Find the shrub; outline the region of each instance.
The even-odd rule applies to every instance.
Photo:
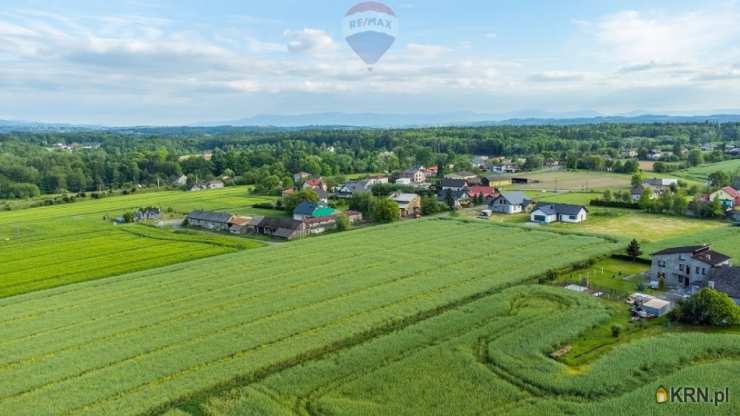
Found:
[[[611,326],[611,333],[613,337],[617,338],[620,336],[623,329],[623,327],[622,326],[618,324],[615,324]]]
[[[677,320],[684,323],[696,325],[717,326],[725,327],[734,325],[740,323],[740,309],[729,296],[713,289],[705,288],[698,293],[693,295],[684,301],[679,302],[679,304],[672,312],[670,316],[672,320]]]

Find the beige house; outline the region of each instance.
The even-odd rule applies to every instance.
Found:
[[[393,194],[388,198],[394,201],[399,205],[400,211],[400,215],[403,217],[414,217],[421,214],[421,198],[419,195],[411,193],[398,193],[398,192]]]

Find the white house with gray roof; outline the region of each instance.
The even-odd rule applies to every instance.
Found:
[[[531,203],[531,202],[523,192],[518,192],[515,191],[511,192],[502,192],[489,203],[489,208],[494,212],[509,214],[512,214],[524,212]]]
[[[555,222],[580,223],[587,220],[588,210],[584,206],[568,204],[539,204],[532,212],[530,216],[531,223],[532,222],[543,224],[547,224]]]

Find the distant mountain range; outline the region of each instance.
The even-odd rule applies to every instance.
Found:
[[[530,111],[497,115],[469,112],[458,112],[427,114],[336,113],[324,113],[289,115],[273,115],[267,114],[236,120],[217,122],[203,122],[180,126],[158,126],[112,127],[97,125],[83,125],[6,120],[0,120],[0,132],[58,131],[62,132],[100,130],[124,131],[142,133],[150,132],[198,130],[210,131],[216,129],[232,128],[245,129],[259,129],[360,128],[398,128],[458,126],[462,127],[559,125],[563,126],[572,125],[600,124],[703,123],[740,123],[740,112],[734,113],[707,115],[666,115],[634,114],[614,116],[590,112],[557,114]]]

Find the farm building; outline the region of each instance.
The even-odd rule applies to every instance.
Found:
[[[652,261],[649,275],[651,282],[658,282],[663,278],[667,287],[688,289],[692,291],[705,286],[715,269],[731,265],[730,257],[713,250],[707,245],[691,246],[668,248],[652,254]]]
[[[229,224],[229,231],[233,234],[243,234],[247,233],[249,224],[252,219],[251,217],[241,216],[235,216],[230,219]]]
[[[188,225],[194,227],[202,228],[215,231],[229,231],[229,223],[232,217],[232,214],[218,212],[194,211],[187,216],[186,220]]]
[[[329,216],[327,217],[313,217],[305,219],[303,222],[306,232],[312,234],[321,234],[328,231],[336,229],[337,223],[336,216]]]
[[[396,192],[389,196],[389,199],[393,200],[398,204],[400,211],[400,215],[403,217],[414,217],[421,214],[421,198],[419,195],[412,193],[404,193]]]
[[[649,295],[640,293],[634,293],[627,299],[633,306],[633,311],[645,317],[660,317],[668,313],[673,309],[674,305],[672,302]]]
[[[535,223],[546,224],[556,222],[581,223],[587,219],[588,211],[585,206],[568,204],[539,204],[532,212],[530,216],[530,221]]]
[[[335,210],[325,205],[304,201],[295,208],[293,212],[293,219],[298,221],[302,221],[308,218],[317,217],[326,217],[331,216],[335,214]]]
[[[440,183],[440,188],[444,191],[448,190],[455,191],[463,191],[467,186],[465,179],[459,178],[452,178],[444,177]]]
[[[215,189],[221,189],[225,187],[224,181],[216,180],[194,184],[190,189],[191,192],[206,190]]]
[[[256,233],[280,239],[291,240],[305,236],[306,232],[306,227],[304,223],[293,219],[266,217],[262,217],[260,221],[254,227]]]
[[[500,213],[511,214],[520,213],[526,211],[531,202],[523,192],[513,191],[511,192],[503,192],[491,200],[489,206],[492,211]]]

